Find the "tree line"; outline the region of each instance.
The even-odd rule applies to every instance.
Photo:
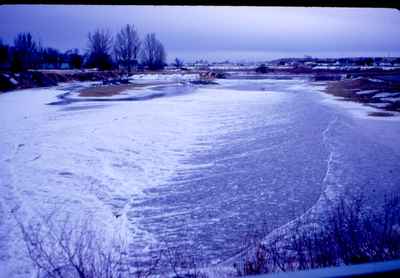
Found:
[[[41,43],[34,40],[32,34],[28,32],[20,33],[14,38],[13,45],[7,45],[0,39],[0,70],[10,70],[14,72],[18,72],[30,69],[62,69],[67,68],[71,69],[96,68],[103,70],[121,69],[130,72],[133,70],[140,68],[152,70],[158,70],[163,69],[166,64],[166,52],[163,44],[159,41],[154,33],[148,34],[141,40],[135,26],[127,24],[114,37],[108,30],[97,29],[93,32],[89,33],[87,39],[87,49],[85,53],[80,54],[78,49],[74,49],[63,52],[51,47],[42,47]]]

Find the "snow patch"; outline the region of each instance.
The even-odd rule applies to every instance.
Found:
[[[382,98],[396,96],[400,95],[400,93],[396,93],[382,92],[383,93],[379,93],[373,96],[373,98]]]
[[[379,90],[363,90],[365,91],[360,91],[356,92],[357,95],[361,95],[370,94],[377,92]]]
[[[394,102],[400,101],[400,97],[386,97],[381,100],[383,100],[387,101]]]
[[[137,74],[130,76],[129,79],[135,81],[157,81],[166,82],[164,81],[174,82],[191,81],[196,80],[200,78],[200,74]]]
[[[12,84],[17,85],[18,83],[18,81],[13,78],[10,78],[9,80]]]
[[[388,106],[390,104],[388,103],[369,103],[368,105],[379,108],[384,108]]]
[[[381,83],[385,81],[379,79],[369,78],[368,80],[372,82]]]

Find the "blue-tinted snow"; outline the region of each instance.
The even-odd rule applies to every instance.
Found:
[[[69,103],[65,105],[46,105],[58,101],[58,96],[77,88],[78,84],[45,89],[33,89],[0,95],[0,115],[2,122],[0,133],[0,192],[0,249],[1,271],[18,271],[21,277],[28,275],[29,267],[23,257],[23,246],[17,245],[18,237],[9,210],[15,210],[27,218],[53,209],[55,204],[67,213],[82,215],[91,212],[95,214],[94,221],[128,235],[131,240],[131,256],[148,252],[149,247],[165,242],[173,245],[188,244],[195,250],[201,251],[208,262],[220,262],[236,254],[244,235],[266,222],[271,229],[281,226],[310,209],[317,211],[323,209],[323,196],[334,199],[348,190],[365,192],[372,204],[380,199],[386,191],[399,190],[400,148],[398,142],[400,127],[397,116],[389,120],[382,118],[359,117],[350,110],[321,95],[321,84],[313,85],[305,79],[242,80],[220,80],[218,85],[198,87],[173,86],[157,89],[170,97],[162,96],[145,101],[120,101],[100,102],[89,100]]]

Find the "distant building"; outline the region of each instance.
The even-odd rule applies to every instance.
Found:
[[[207,63],[195,63],[194,66],[195,69],[200,70],[209,70],[209,64]]]

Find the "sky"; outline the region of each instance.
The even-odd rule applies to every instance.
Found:
[[[168,60],[171,61],[176,57],[188,62],[204,59],[210,61],[263,61],[286,57],[303,57],[307,55],[315,57],[389,56],[400,56],[400,11],[393,9],[363,8],[239,7],[187,6],[128,6],[50,5],[0,5],[0,38],[10,45],[17,33],[29,31],[44,46],[54,47],[63,51],[74,48],[86,51],[87,43],[87,34],[97,28],[107,29],[114,34],[126,24],[134,24],[142,38],[153,31],[166,48]]]

